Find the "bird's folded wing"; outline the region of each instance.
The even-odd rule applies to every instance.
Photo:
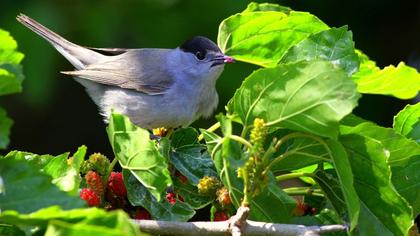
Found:
[[[62,73],[93,81],[98,83],[115,86],[127,89],[131,89],[151,95],[155,95],[164,94],[170,87],[174,83],[173,79],[164,68],[164,62],[160,59],[164,59],[158,54],[152,58],[148,57],[147,53],[132,51],[116,56],[109,57],[111,58],[105,61],[89,65],[81,70],[62,72]]]

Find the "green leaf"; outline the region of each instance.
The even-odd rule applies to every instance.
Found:
[[[391,170],[387,163],[387,155],[382,145],[376,141],[362,136],[350,130],[339,138],[348,153],[354,178],[354,186],[361,202],[361,209],[358,222],[361,235],[384,235],[385,232],[390,232],[396,235],[406,235],[412,223],[412,212],[406,201],[397,192],[391,182]]]
[[[65,211],[55,206],[53,207],[45,208],[30,214],[20,214],[15,211],[4,211],[0,216],[0,222],[4,222],[22,227],[23,226],[30,227],[34,230],[42,231],[46,230],[45,235],[84,235],[88,236],[105,235],[128,235],[135,236],[140,234],[137,226],[132,223],[126,213],[120,210],[115,210],[111,212],[107,212],[102,209],[93,208],[69,210]],[[33,233],[32,229],[29,233]]]
[[[196,130],[192,128],[183,128],[175,131],[172,137],[172,147],[170,153],[170,158],[171,162],[175,167],[178,170],[191,181],[194,185],[198,184],[199,180],[205,176],[217,176],[217,174],[213,162],[210,157],[206,149],[206,146],[198,143],[198,134]]]
[[[288,7],[282,6],[277,4],[269,3],[262,3],[250,2],[247,7],[243,12],[243,13],[246,12],[267,11],[275,11],[282,12],[287,14],[292,10]]]
[[[222,21],[219,27],[218,40],[218,44],[222,51],[238,60],[266,67],[272,67],[276,66],[286,52],[293,46],[311,35],[319,32],[328,29],[327,25],[317,18],[309,13],[292,11],[288,14],[277,11],[256,11],[247,11],[232,16]]]
[[[40,172],[38,166],[26,161],[9,158],[2,158],[0,161],[0,179],[2,179],[4,189],[0,195],[0,207],[1,211],[10,210],[15,210],[22,213],[29,213],[51,205],[58,205],[65,209],[70,209],[80,207],[84,205],[84,203],[79,197],[71,196],[66,193],[59,190],[56,186],[51,183],[51,177],[45,174]]]
[[[190,145],[193,145],[198,144],[198,133],[195,129],[191,127],[190,127],[178,129],[172,134],[171,141],[171,146],[174,148],[178,148]]]
[[[280,160],[275,163],[271,169],[272,172],[275,173],[294,170],[299,169],[326,161],[330,161],[330,157],[324,146],[316,140],[306,137],[297,137],[282,145],[287,148],[287,155]],[[277,154],[279,155],[284,154],[284,152]]]
[[[218,176],[213,163],[207,151],[205,146],[200,144],[196,144],[194,145],[185,146],[174,149],[170,154],[171,162],[175,167],[178,170],[185,176],[194,184],[198,184],[199,180],[205,176]]]
[[[166,191],[166,188],[172,184],[170,175],[168,168],[167,160],[162,155],[157,148],[154,141],[150,140],[150,135],[148,131],[140,128],[131,123],[127,117],[119,114],[113,113],[111,117],[107,131],[114,152],[122,168],[130,171],[150,192],[156,199],[160,200],[161,194]]]
[[[0,235],[15,236],[24,236],[26,235],[25,232],[20,229],[16,226],[12,225],[2,224],[0,222]]]
[[[22,68],[20,63],[24,56],[23,54],[17,51],[17,45],[16,41],[12,38],[8,32],[0,29],[0,95],[10,94],[12,93],[21,92],[22,88],[21,83],[24,77],[22,72]]]
[[[410,138],[414,140],[418,143],[420,143],[420,103],[417,103],[413,105],[408,105],[402,110],[394,117],[394,125],[393,123],[394,130],[408,138]]]
[[[360,63],[360,70],[352,76],[357,85],[359,93],[375,94],[390,95],[402,99],[408,99],[416,96],[420,89],[420,75],[415,68],[408,66],[403,62],[400,62],[396,67],[392,65],[388,66],[383,69],[378,68],[375,62],[370,60],[366,55],[359,51],[358,50]]]
[[[337,174],[339,185],[341,189],[344,200],[350,221],[350,229],[353,230],[356,226],[358,222],[360,207],[358,196],[355,190],[354,185],[354,179],[352,171],[349,167],[351,166],[350,161],[344,148],[340,143],[334,140],[327,140],[326,144],[329,150],[332,163]]]
[[[13,124],[13,122],[7,115],[5,110],[0,107],[0,149],[4,149],[7,148],[8,145],[10,140],[9,141],[10,130]]]
[[[345,215],[347,209],[346,204],[341,187],[340,182],[339,184],[338,177],[336,171],[332,169],[326,170],[320,170],[316,171],[315,179],[321,188],[325,195],[325,196],[329,201],[337,213],[342,217]],[[356,195],[357,204],[359,203]]]
[[[265,120],[267,126],[278,128],[286,128],[299,131],[307,132],[326,137],[336,138],[338,131],[338,122],[345,116],[351,112],[353,108],[357,105],[357,101],[360,96],[357,92],[355,84],[347,76],[341,69],[336,68],[328,62],[320,61],[311,61],[309,62],[300,62],[291,64],[281,65],[275,68],[260,69],[250,75],[236,92],[234,96],[229,110],[233,111],[239,115],[246,129],[250,128],[255,118],[261,118]]]
[[[332,28],[312,35],[292,47],[282,59],[280,63],[287,63],[305,60],[307,61],[320,59],[328,61],[346,71],[348,75],[350,75],[357,71],[359,67],[359,60],[358,55],[355,53],[354,44],[351,31],[347,31],[347,25],[339,28]]]
[[[83,162],[86,151],[86,146],[81,146],[71,159],[68,159],[69,153],[64,153],[60,155],[56,156],[48,155],[39,155],[31,153],[26,152],[16,151],[9,152],[6,156],[6,158],[12,158],[18,160],[23,160],[28,161],[38,166],[41,171],[51,176],[52,178],[52,182],[56,185],[62,190],[70,193],[73,195],[77,195],[80,186],[81,178],[79,174],[80,170],[81,163]]]
[[[141,206],[147,210],[156,220],[182,221],[186,221],[193,217],[195,213],[194,209],[186,203],[179,201],[179,198],[174,204],[170,204],[166,198],[160,198],[160,201],[157,201],[155,197],[149,192],[147,188],[142,185],[128,170],[123,170],[124,182],[126,186],[128,195],[127,196],[130,202],[134,206]]]
[[[420,177],[418,170],[420,166],[420,144],[408,139],[392,130],[394,129],[381,127],[369,122],[364,122],[353,127],[349,126],[342,126],[340,131],[344,134],[350,133],[357,134],[381,145],[384,154],[387,158],[387,162],[392,171],[392,182],[396,189],[410,204],[413,208],[414,215],[420,214],[420,193],[419,189]]]

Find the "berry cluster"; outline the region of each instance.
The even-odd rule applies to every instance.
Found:
[[[214,221],[223,221],[228,220],[232,212],[232,204],[228,189],[224,185],[223,187],[222,183],[215,177],[206,176],[201,179],[197,185],[198,191],[200,194],[210,196],[215,198],[215,201],[213,203],[213,208],[215,209],[213,217],[214,217]]]
[[[122,209],[131,215],[135,219],[151,219],[150,213],[141,207],[135,207],[130,204],[127,198],[127,190],[125,186],[123,176],[121,172],[114,172],[108,173],[110,163],[107,157],[99,153],[95,153],[82,163],[81,169],[81,173],[84,174],[84,178],[85,188],[81,189],[80,194],[80,198],[86,201],[87,205],[93,207],[102,207],[108,210]]]

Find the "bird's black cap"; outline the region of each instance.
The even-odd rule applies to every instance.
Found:
[[[196,36],[184,42],[179,48],[185,52],[189,52],[195,54],[198,52],[202,52],[204,56],[207,52],[208,51],[221,52],[220,48],[212,41],[209,39],[205,37],[201,36]]]

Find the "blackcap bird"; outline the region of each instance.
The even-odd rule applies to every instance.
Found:
[[[200,117],[208,117],[212,114],[218,103],[218,96],[215,85],[224,68],[225,63],[235,62],[233,58],[223,54],[218,46],[207,38],[198,36],[186,41],[180,46],[174,49],[142,48],[138,49],[100,48],[87,48],[72,43],[25,15],[17,15],[17,20],[49,42],[74,66],[76,70],[61,73],[74,76],[75,80],[84,86],[91,99],[96,103],[102,116],[107,120],[112,110],[128,116],[132,122],[141,127],[151,129],[160,127],[173,128],[188,125]]]

